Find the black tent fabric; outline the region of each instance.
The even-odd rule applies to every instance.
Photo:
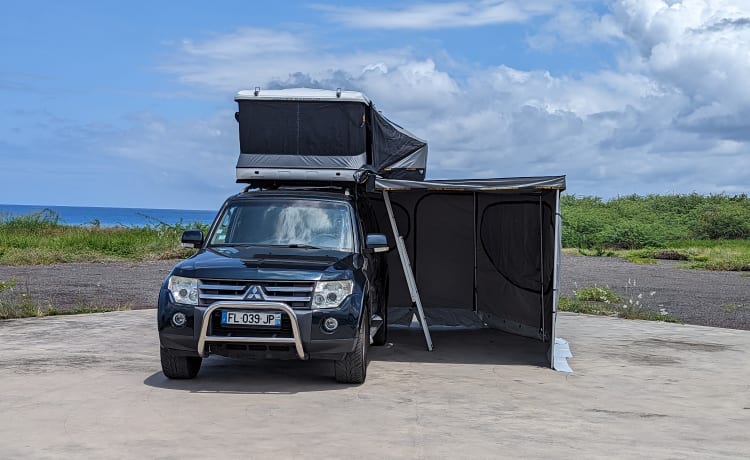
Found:
[[[371,106],[372,146],[372,158],[374,169],[381,177],[388,178],[410,180],[423,180],[425,177],[428,147],[426,142],[416,137],[412,134],[389,120]]]
[[[389,193],[399,233],[404,239],[427,320],[430,325],[465,326],[487,326],[545,341],[555,341],[553,328],[557,269],[555,263],[559,254],[559,220],[557,214],[560,192],[565,189],[565,176],[527,178],[415,181],[379,179],[375,181],[375,190]],[[395,250],[389,256],[390,275],[389,322],[410,321],[413,312],[411,297]],[[385,207],[376,205],[379,222],[388,222]],[[381,228],[393,242],[394,234],[384,224]]]
[[[239,100],[238,120],[240,128],[240,151],[244,154],[266,155],[323,156],[357,156],[366,153],[366,130],[364,122],[367,106],[358,102],[328,102],[324,101],[306,102],[282,100],[261,100],[255,101]]]

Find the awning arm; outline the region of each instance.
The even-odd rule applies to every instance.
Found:
[[[384,200],[396,244],[409,290],[411,295],[412,302],[417,306],[419,320],[423,330],[425,337],[428,351],[433,351],[433,346],[431,336],[427,324],[423,308],[417,288],[416,281],[413,274],[403,238],[400,234],[399,234],[388,191],[383,189]]]

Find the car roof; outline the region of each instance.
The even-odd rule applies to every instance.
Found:
[[[330,200],[347,202],[351,201],[351,196],[343,190],[339,188],[327,187],[314,188],[298,187],[292,188],[267,189],[261,190],[247,190],[230,197],[227,201],[237,201],[272,198],[305,199]]]

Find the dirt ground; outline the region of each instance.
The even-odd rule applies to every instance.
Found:
[[[681,268],[678,263],[666,262],[653,265],[635,264],[616,258],[570,256],[564,254],[561,265],[561,294],[570,296],[576,288],[596,285],[608,286],[628,299],[641,297],[641,303],[653,310],[665,309],[671,315],[691,324],[750,330],[750,278],[749,273],[701,271]],[[16,279],[18,283],[16,289],[28,295],[42,306],[52,306],[62,309],[80,306],[119,306],[137,309],[155,307],[160,285],[176,261],[165,261],[98,263],[77,263],[42,266],[0,266],[0,280]]]

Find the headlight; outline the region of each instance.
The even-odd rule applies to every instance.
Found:
[[[172,295],[176,303],[196,305],[198,304],[198,280],[196,279],[177,276],[170,276],[168,283],[168,288]]]
[[[345,298],[351,294],[353,290],[353,280],[344,280],[340,281],[334,281],[316,282],[315,291],[313,297],[313,309],[322,309],[335,308],[339,306]]]

